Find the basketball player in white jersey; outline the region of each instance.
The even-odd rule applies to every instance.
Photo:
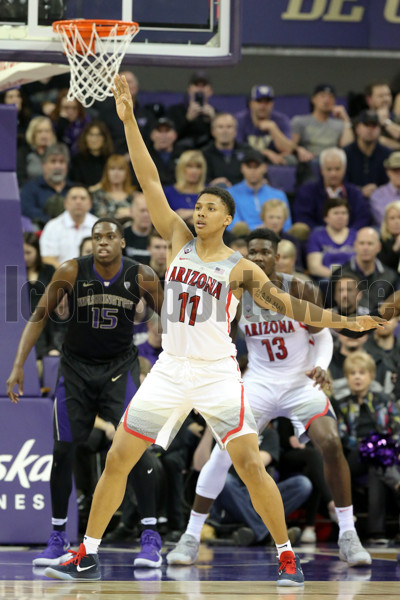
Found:
[[[248,488],[253,505],[267,526],[276,544],[279,558],[278,586],[302,586],[304,579],[299,560],[293,553],[287,533],[281,496],[273,479],[267,474],[259,454],[257,427],[244,395],[243,385],[235,356],[236,350],[229,335],[231,323],[243,291],[247,289],[262,308],[271,309],[311,325],[359,330],[381,327],[384,321],[366,316],[349,319],[293,297],[277,289],[259,267],[224,245],[222,235],[234,216],[234,202],[228,191],[209,187],[200,194],[194,212],[194,221],[197,237],[193,236],[181,218],[169,207],[155,166],[143,140],[133,113],[132,99],[125,78],[116,76],[114,91],[118,115],[123,123],[133,168],[145,196],[153,224],[162,237],[169,242],[171,261],[165,277],[165,301],[163,307],[163,351],[126,411],[108,454],[105,468],[95,490],[86,534],[77,554],[61,565],[47,568],[45,574],[56,579],[89,581],[101,578],[97,551],[104,531],[123,498],[128,474],[149,445],[155,442],[166,448],[191,409],[195,409],[203,415],[219,445],[227,449],[237,472]]]
[[[241,301],[239,325],[245,336],[248,352],[248,369],[244,376],[245,393],[260,431],[272,419],[282,416],[290,418],[300,443],[310,438],[322,454],[327,482],[332,492],[339,524],[339,557],[351,566],[371,565],[371,557],[361,544],[354,527],[350,474],[348,465],[344,456],[333,409],[325,394],[319,388],[330,380],[326,371],[331,361],[333,346],[331,333],[326,329],[310,327],[271,311],[259,308],[246,290]],[[188,526],[177,545],[167,556],[167,564],[192,564],[197,560],[201,529],[207,517],[213,501],[222,491],[231,462],[229,455],[215,446],[210,458],[202,470],[197,483],[196,494]],[[270,229],[257,229],[248,236],[248,258],[260,267],[276,286],[296,297],[318,302],[315,286],[299,281],[292,276],[276,272],[277,246],[279,239]]]

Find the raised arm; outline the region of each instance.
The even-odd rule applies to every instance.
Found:
[[[7,394],[13,403],[17,403],[20,395],[23,395],[23,384],[24,378],[23,367],[28,356],[44,328],[49,316],[55,309],[66,292],[71,291],[77,275],[77,262],[74,260],[65,262],[56,270],[51,280],[39,302],[35,310],[28,321],[22,333],[14,362],[12,371],[7,381]],[[13,392],[15,385],[18,385],[18,393]]]
[[[239,282],[239,286],[249,291],[256,303],[263,308],[270,309],[311,326],[318,327],[327,327],[335,329],[347,328],[356,331],[360,331],[383,327],[385,320],[378,317],[372,317],[368,315],[354,318],[348,318],[324,309],[308,301],[296,298],[276,288],[261,269],[256,265],[246,259],[242,259],[232,272],[232,278]]]
[[[157,169],[148,151],[141,134],[133,112],[132,98],[125,77],[117,75],[114,80],[114,86],[112,90],[115,98],[117,114],[123,123],[130,157],[137,179],[144,194],[153,224],[161,236],[173,245],[172,253],[174,254],[188,241],[193,237],[183,220],[171,209],[167,201],[162,187]]]

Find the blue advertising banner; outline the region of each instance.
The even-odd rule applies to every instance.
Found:
[[[52,422],[53,402],[46,398],[31,398],[24,396],[17,405],[13,405],[8,398],[0,398],[0,410],[2,417],[0,424],[0,544],[44,544],[51,533],[51,514],[50,481],[53,441]],[[67,532],[71,541],[77,541],[77,512],[76,495],[74,491],[70,499]]]
[[[262,0],[246,0],[244,6],[243,29],[243,44],[248,45],[289,47],[397,50],[400,49],[400,0]]]

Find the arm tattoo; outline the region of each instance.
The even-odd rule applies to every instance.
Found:
[[[265,302],[270,306],[274,307],[275,308],[277,312],[284,314],[286,313],[286,308],[284,304],[280,302],[274,297],[269,293],[261,290],[257,290],[254,294],[254,296],[261,300]]]

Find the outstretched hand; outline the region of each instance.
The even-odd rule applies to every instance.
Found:
[[[332,383],[331,379],[329,375],[325,370],[320,367],[315,367],[304,374],[308,377],[314,381],[314,387],[318,387],[319,389],[330,388]]]
[[[357,316],[355,320],[349,319],[346,324],[346,328],[350,330],[359,332],[366,331],[373,329],[383,329],[386,324],[387,326],[388,321],[382,318],[377,316],[366,315],[364,316]]]
[[[13,367],[12,371],[7,381],[7,394],[10,399],[12,403],[17,404],[19,400],[19,397],[23,395],[24,372],[21,367]],[[14,392],[14,388],[17,384],[18,388],[18,392]]]
[[[126,122],[132,119],[133,115],[133,102],[129,87],[127,82],[125,76],[121,76],[117,74],[114,79],[114,87],[111,88],[115,99],[117,113],[122,122]]]

